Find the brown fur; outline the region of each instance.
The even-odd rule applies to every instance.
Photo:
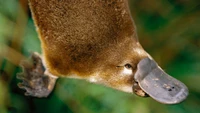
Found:
[[[136,67],[139,61],[143,58],[149,55],[143,50],[138,41],[135,27],[129,11],[128,2],[127,0],[29,0],[31,9],[33,16],[42,44],[42,48],[47,69],[55,76],[69,76],[76,75],[82,78],[86,78],[98,75],[98,82],[102,83],[115,88],[120,89],[119,87],[127,85],[131,87],[133,84],[133,76],[125,76],[121,74],[121,70],[123,70],[123,66],[128,63],[131,64],[134,72],[136,71]],[[138,51],[134,51],[138,48],[142,53],[140,55]]]

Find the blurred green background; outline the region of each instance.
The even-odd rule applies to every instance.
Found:
[[[133,94],[129,94],[114,90],[110,88],[104,87],[101,85],[97,85],[81,80],[68,79],[68,78],[59,79],[53,92],[48,98],[42,98],[42,99],[24,96],[24,91],[18,88],[16,84],[20,82],[16,78],[16,73],[21,72],[21,68],[18,66],[21,59],[27,58],[33,51],[41,52],[40,48],[40,44],[27,4],[27,0],[0,0],[0,113],[79,113],[200,113],[200,0],[130,0],[130,6],[132,15],[137,26],[137,30],[140,42],[143,46],[166,72],[178,79],[182,81],[188,86],[190,93],[187,99],[182,103],[175,105],[165,105],[157,102],[150,98],[142,98]]]

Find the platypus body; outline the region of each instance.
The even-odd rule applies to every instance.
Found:
[[[26,62],[21,63],[24,70],[18,77],[24,81],[19,86],[24,89],[26,89],[26,95],[29,95],[39,97],[44,97],[48,96],[54,87],[57,77],[67,77],[85,79],[91,82],[102,84],[106,86],[126,92],[133,92],[140,96],[150,96],[156,100],[163,103],[170,104],[179,103],[187,97],[188,93],[188,89],[184,84],[168,75],[164,72],[144,49],[143,49],[138,40],[135,25],[131,17],[128,5],[128,0],[28,0],[33,17],[41,42],[42,50],[43,54],[41,56],[37,53],[33,53],[31,58],[33,62],[33,64]]]

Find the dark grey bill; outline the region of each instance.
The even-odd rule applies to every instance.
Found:
[[[186,86],[181,82],[174,78],[170,76],[161,69],[154,60],[152,60],[149,58],[144,58],[138,63],[137,68],[138,68],[134,77],[135,81],[138,82],[138,83],[142,90],[146,93],[151,97],[157,101],[162,103],[169,104],[174,104],[178,103],[182,101],[186,98],[188,94],[188,90]]]

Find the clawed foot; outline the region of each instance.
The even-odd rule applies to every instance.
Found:
[[[54,87],[57,78],[49,74],[51,73],[48,73],[43,64],[42,61],[41,57],[37,53],[33,53],[30,58],[30,59],[26,61],[22,61],[21,64],[23,71],[23,72],[18,74],[17,78],[22,80],[22,83],[19,83],[18,85],[21,89],[25,89],[26,91],[25,95],[28,96],[42,97],[46,97],[50,94]]]

